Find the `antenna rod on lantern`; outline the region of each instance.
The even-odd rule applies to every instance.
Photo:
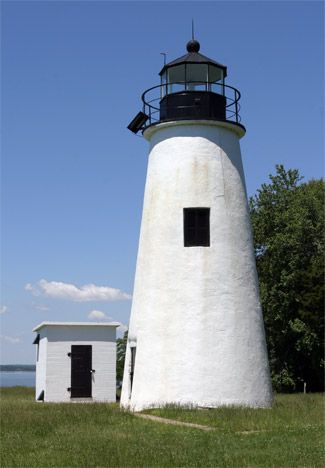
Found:
[[[163,53],[165,52],[159,54],[164,56],[164,67],[166,64],[166,59],[167,53]]]
[[[192,17],[192,40],[194,40],[194,20]]]

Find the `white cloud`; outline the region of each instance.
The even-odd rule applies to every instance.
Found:
[[[88,316],[89,319],[94,320],[105,321],[111,319],[103,312],[98,310],[94,310],[90,312]]]
[[[8,309],[7,306],[3,305],[4,306],[0,306],[0,314],[2,314],[6,313]]]
[[[89,284],[79,287],[73,284],[53,281],[48,282],[47,280],[42,279],[34,285],[27,283],[24,290],[31,292],[34,296],[41,296],[41,295],[52,298],[70,300],[76,302],[101,301],[114,301],[131,299],[130,295],[120,290],[106,286],[97,286],[93,284]]]
[[[14,344],[21,342],[20,338],[7,336],[3,335],[0,335],[1,340],[2,340],[9,343]]]
[[[103,321],[119,323],[119,325],[117,328],[117,332],[118,336],[123,336],[125,331],[129,330],[128,329],[127,325],[124,324],[115,320],[111,317],[106,315],[104,312],[97,310],[93,310],[88,314],[88,318],[95,321]]]
[[[34,304],[35,309],[39,310],[40,311],[47,311],[51,309],[46,305],[42,304],[41,304]]]

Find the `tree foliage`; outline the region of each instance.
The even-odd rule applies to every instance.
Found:
[[[263,309],[273,385],[279,391],[296,391],[303,389],[303,382],[307,382],[307,390],[316,391],[323,390],[323,351],[324,259],[324,180],[320,179],[302,183],[298,170],[286,170],[279,164],[274,175],[270,175],[270,183],[262,185],[255,196],[250,199],[250,208],[262,305]]]
[[[116,341],[117,348],[116,349],[116,377],[117,381],[122,381],[123,377],[125,359],[127,340],[128,335],[128,331],[125,331],[123,338],[118,338]]]

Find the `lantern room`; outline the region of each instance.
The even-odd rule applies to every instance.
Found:
[[[200,47],[199,41],[192,40],[187,43],[187,54],[165,65],[160,73],[162,89],[162,97],[167,94],[183,91],[213,91],[218,87],[220,93],[224,95],[224,80],[227,75],[227,68],[223,65],[218,63],[199,53]]]
[[[226,84],[225,79],[227,75],[227,67],[207,57],[199,52],[201,46],[197,40],[193,39],[186,44],[187,53],[179,58],[165,64],[160,72],[160,85],[148,89],[142,94],[143,108],[130,123],[127,127],[136,134],[139,130],[143,131],[149,126],[163,122],[179,120],[210,120],[236,123],[245,133],[245,128],[240,124],[239,109],[240,94],[238,90]]]
[[[218,63],[199,53],[200,45],[198,41],[193,39],[187,43],[187,54],[165,65],[160,73],[161,83],[160,120],[178,119],[209,118],[225,120],[226,116],[225,79],[227,72],[227,68],[223,65]]]

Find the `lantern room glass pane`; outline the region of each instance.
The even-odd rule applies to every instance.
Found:
[[[215,82],[222,81],[223,79],[223,69],[220,68],[212,65],[209,65],[209,82]]]
[[[168,74],[168,81],[169,83],[184,82],[185,80],[185,65],[183,64],[184,65],[180,65],[169,68],[167,72]]]
[[[219,94],[224,94],[224,70],[218,67],[213,65],[209,65],[209,90],[215,92]]]
[[[183,64],[184,65],[175,66],[168,69],[167,71],[168,93],[171,93],[181,91],[184,89],[185,75],[185,65]]]
[[[208,74],[208,64],[187,64],[186,71],[187,90],[207,90]]]
[[[161,76],[161,98],[162,98],[166,95],[167,91],[167,85],[166,87],[167,79],[167,74],[165,71]]]

